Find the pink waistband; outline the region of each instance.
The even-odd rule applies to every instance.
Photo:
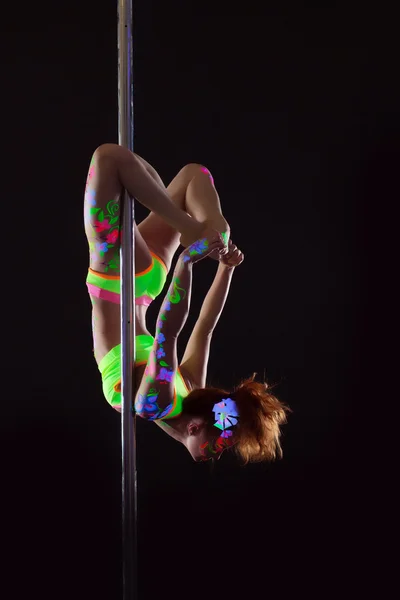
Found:
[[[103,289],[90,283],[86,283],[89,293],[93,296],[99,298],[118,304],[120,304],[120,294]],[[140,297],[135,298],[135,305],[141,305],[148,306],[152,303],[153,299],[150,297],[145,295]]]
[[[92,284],[86,283],[89,293],[93,296],[99,298],[118,304],[120,304],[120,294],[106,290]]]
[[[141,305],[148,306],[152,303],[153,299],[151,297],[144,295],[145,296],[137,297],[135,299],[135,304],[137,305]]]

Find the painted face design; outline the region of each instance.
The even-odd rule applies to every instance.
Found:
[[[214,426],[224,431],[223,432],[222,436],[225,437],[223,434],[228,433],[227,429],[234,426],[238,423],[237,416],[238,418],[238,412],[236,403],[231,398],[227,398],[222,400],[218,403],[214,405],[213,410],[217,419]]]
[[[201,460],[206,461],[212,458],[218,459],[222,452],[228,448],[232,447],[235,443],[232,438],[232,432],[225,432],[230,435],[225,436],[221,436],[214,440],[206,442],[200,446]]]
[[[237,426],[239,414],[236,403],[232,398],[227,398],[214,405],[213,410],[216,420],[214,426],[222,430],[221,435],[215,440],[206,442],[200,446],[200,451],[202,456],[202,460],[207,460],[211,458],[217,458],[226,449],[234,445],[232,427]]]

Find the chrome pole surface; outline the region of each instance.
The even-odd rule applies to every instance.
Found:
[[[132,405],[133,401],[134,379],[133,367],[135,352],[135,325],[134,304],[135,290],[134,267],[134,199],[124,190],[121,199],[122,223],[122,237],[120,253],[121,291],[121,340],[122,372],[121,391],[122,395],[121,408],[122,483],[122,551],[123,573],[123,600],[137,600],[137,484],[135,423]],[[134,131],[133,98],[133,50],[132,27],[132,0],[118,0],[118,124],[119,144],[133,151]]]

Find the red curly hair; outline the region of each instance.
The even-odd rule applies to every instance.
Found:
[[[214,387],[209,387],[193,390],[185,399],[183,406],[183,414],[189,414],[193,416],[202,416],[214,422],[213,406],[223,398],[230,397],[236,402],[239,413],[238,423],[233,429],[235,444],[232,448],[244,464],[266,461],[272,461],[283,456],[280,440],[281,432],[280,426],[287,422],[287,414],[292,410],[270,392],[270,387],[268,383],[255,381],[256,373],[244,380],[235,387],[233,392]],[[211,426],[209,431],[215,433],[215,429]]]

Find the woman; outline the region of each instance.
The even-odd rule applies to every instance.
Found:
[[[90,266],[87,278],[88,290],[92,301],[94,353],[102,378],[104,395],[113,408],[120,410],[121,401],[120,292],[119,258],[120,236],[120,212],[119,199],[123,188],[151,211],[150,215],[135,227],[135,294],[136,340],[134,405],[138,416],[153,421],[167,433],[185,446],[196,461],[219,458],[223,450],[233,446],[245,462],[273,459],[282,453],[280,443],[280,425],[286,421],[287,408],[274,396],[267,391],[267,384],[255,382],[253,377],[243,382],[231,393],[221,389],[206,387],[207,366],[212,335],[225,303],[234,269],[243,261],[243,255],[229,239],[230,228],[222,213],[219,198],[211,175],[205,167],[195,164],[185,165],[166,189],[157,173],[145,160],[121,146],[106,143],[96,150],[91,161],[85,193],[85,229],[90,249]],[[180,364],[177,359],[177,340],[189,313],[193,265],[207,256],[219,261],[218,269],[213,283],[204,300],[203,305]],[[171,283],[158,316],[155,337],[151,336],[146,325],[146,311],[151,302],[162,292],[171,263],[179,244],[185,248],[178,258]]]

